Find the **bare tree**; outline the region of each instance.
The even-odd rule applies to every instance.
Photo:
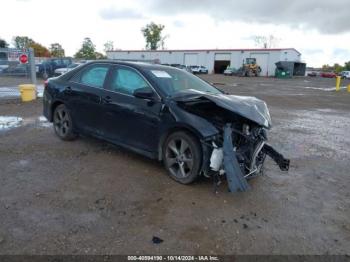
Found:
[[[114,47],[114,42],[112,41],[107,41],[104,45],[104,50],[105,52],[112,51],[113,51]]]
[[[256,46],[263,48],[274,48],[278,46],[278,42],[281,40],[273,35],[265,36],[257,35],[253,37],[254,41]]]

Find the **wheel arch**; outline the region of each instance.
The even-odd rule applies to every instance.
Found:
[[[64,104],[64,102],[60,100],[57,100],[53,103],[52,104],[50,110],[50,117],[49,121],[52,122],[53,120],[53,114],[55,110],[59,105]]]
[[[171,127],[163,132],[163,133],[160,137],[158,144],[158,160],[161,161],[163,160],[163,156],[162,158],[163,152],[163,147],[164,143],[169,136],[170,135],[175,132],[182,131],[186,132],[198,139],[199,143],[201,143],[202,138],[203,140],[203,135],[197,130],[190,126],[185,124],[181,124],[179,125],[178,125]]]

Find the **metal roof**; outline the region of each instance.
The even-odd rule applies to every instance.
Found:
[[[244,49],[180,49],[156,50],[118,50],[106,51],[109,52],[213,52],[211,51],[218,52],[222,52],[241,51],[277,51],[292,50],[296,52],[301,55],[301,53],[294,48],[246,48]]]

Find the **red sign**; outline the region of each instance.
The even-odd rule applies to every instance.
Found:
[[[28,56],[25,54],[21,54],[19,57],[19,61],[23,64],[24,64],[28,62]]]

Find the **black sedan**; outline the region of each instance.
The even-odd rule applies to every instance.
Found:
[[[54,125],[55,134],[63,140],[74,140],[78,134],[89,135],[106,140],[163,162],[170,176],[177,181],[184,184],[192,183],[200,174],[207,176],[238,175],[242,178],[247,178],[260,174],[266,155],[270,155],[284,171],[290,163],[266,143],[266,131],[271,125],[269,112],[264,102],[256,98],[227,95],[199,78],[183,70],[166,66],[140,63],[109,61],[91,61],[59,77],[49,79],[45,84],[44,99],[44,114]],[[232,170],[230,162],[234,163]]]

